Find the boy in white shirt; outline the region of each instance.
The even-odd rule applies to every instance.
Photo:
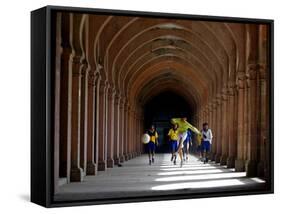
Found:
[[[211,129],[208,128],[208,123],[205,122],[203,125],[202,136],[201,151],[203,154],[203,158],[204,164],[208,162],[209,153],[211,148],[212,140],[213,137]]]

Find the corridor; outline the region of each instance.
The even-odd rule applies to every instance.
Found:
[[[264,179],[268,190],[272,184],[272,143],[270,125],[270,88],[271,84],[269,61],[270,37],[268,24],[224,22],[144,16],[125,16],[102,13],[88,14],[65,12],[57,12],[54,16],[55,28],[52,32],[55,38],[52,62],[54,83],[52,100],[53,118],[52,122],[53,170],[52,179],[54,186],[55,199],[59,200],[64,196],[70,200],[113,196],[128,195],[137,190],[142,195],[146,190],[155,195],[159,190],[163,195],[167,190],[187,189],[190,193],[204,191],[209,187],[213,191],[222,191],[226,188],[240,189],[263,184],[260,179]],[[141,141],[142,136],[153,123],[159,135],[159,153],[169,152],[169,144],[167,134],[171,126],[170,119],[176,117],[186,117],[189,123],[201,130],[203,123],[207,122],[213,134],[212,143],[212,151],[210,155],[211,165],[203,165],[194,158],[182,170],[171,165],[168,154],[158,155],[156,165],[148,167],[145,147]],[[197,149],[201,142],[193,135],[193,149]]]
[[[255,177],[250,178],[246,176],[246,172],[237,172],[232,168],[227,168],[215,163],[204,164],[199,161],[197,157],[193,156],[180,169],[179,164],[173,165],[170,160],[170,154],[157,154],[154,165],[149,166],[148,163],[147,155],[141,155],[124,163],[122,167],[115,167],[106,171],[101,172],[95,176],[85,176],[81,183],[71,183],[62,185],[59,192],[55,196],[55,200],[77,200],[81,198],[86,199],[95,199],[137,196],[179,194],[185,194],[211,192],[209,193],[217,192],[247,190],[263,188],[265,181]]]

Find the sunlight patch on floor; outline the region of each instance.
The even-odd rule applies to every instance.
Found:
[[[181,175],[188,174],[186,175],[193,174],[201,174],[216,173],[220,173],[224,172],[223,170],[219,169],[211,169],[209,170],[201,170],[191,171],[187,170],[183,171],[184,170],[179,171],[175,171],[163,172],[156,174],[159,175],[167,176],[170,175]]]
[[[211,166],[210,164],[210,166],[190,167],[185,165],[182,167],[176,166],[169,168],[163,168],[162,170],[162,168],[159,170],[164,171],[169,171],[184,170],[196,170],[211,169],[217,169],[219,168],[226,169],[226,166]]]
[[[249,179],[257,183],[265,183],[265,180],[263,180],[259,178],[251,178]]]
[[[155,179],[155,181],[160,181],[164,182],[171,181],[184,181],[201,180],[217,179],[226,178],[239,178],[247,176],[245,172],[234,172],[232,173],[227,173],[209,174],[197,175],[179,176],[174,176],[159,178]]]
[[[195,189],[204,188],[223,187],[236,186],[241,185],[245,185],[245,183],[244,183],[238,179],[227,179],[225,180],[206,181],[194,182],[176,183],[172,184],[160,185],[155,186],[150,189],[155,190],[175,190],[182,189],[197,188]]]

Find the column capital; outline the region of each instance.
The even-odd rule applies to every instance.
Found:
[[[120,103],[121,98],[120,94],[118,90],[116,90],[114,96],[114,103],[115,105],[119,105]]]
[[[109,99],[114,99],[116,91],[115,88],[109,85],[108,86],[108,95]]]
[[[257,77],[257,73],[259,69],[259,65],[256,63],[251,63],[253,64],[248,64],[247,67],[247,75],[246,73],[247,77],[247,80],[255,80]]]
[[[81,67],[82,65],[81,70],[81,75],[84,76],[89,76],[90,68],[90,67],[86,59],[87,58],[83,58],[81,61]]]
[[[82,74],[82,68],[79,66],[83,65],[81,63],[81,56],[77,55],[73,54],[75,55],[72,55],[71,60],[70,60],[72,64],[72,76],[74,77],[78,77],[76,76],[80,77]]]
[[[220,93],[219,92],[216,96],[216,104],[219,105],[221,104],[222,98],[222,94]]]
[[[246,81],[247,77],[245,73],[246,72],[237,72],[236,85],[237,90],[241,89],[245,89],[247,86]]]
[[[221,97],[222,101],[227,101],[228,96],[228,92],[227,87],[226,85],[225,88],[224,86],[222,90]]]
[[[120,98],[119,103],[120,101],[120,108],[122,108],[122,110],[125,106],[125,97],[124,97],[120,94],[119,93]]]
[[[99,89],[100,94],[107,93],[108,88],[108,84],[107,80],[100,80]]]
[[[88,85],[90,87],[95,87],[96,85],[98,76],[95,74],[91,72],[89,72],[88,81],[89,82]]]
[[[267,75],[267,70],[268,68],[266,64],[264,63],[260,63],[258,67],[259,77],[261,79],[266,79]]]

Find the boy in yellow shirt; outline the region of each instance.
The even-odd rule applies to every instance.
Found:
[[[148,151],[149,161],[149,165],[151,165],[151,163],[154,163],[154,159],[156,146],[158,143],[158,134],[156,130],[155,131],[155,126],[153,125],[152,124],[150,128],[147,132],[147,133],[150,137],[150,140],[148,144]]]
[[[173,161],[174,165],[176,165],[176,152],[177,150],[179,137],[178,124],[174,124],[172,129],[170,129],[168,135],[171,146],[171,147],[172,154],[171,161]]]

